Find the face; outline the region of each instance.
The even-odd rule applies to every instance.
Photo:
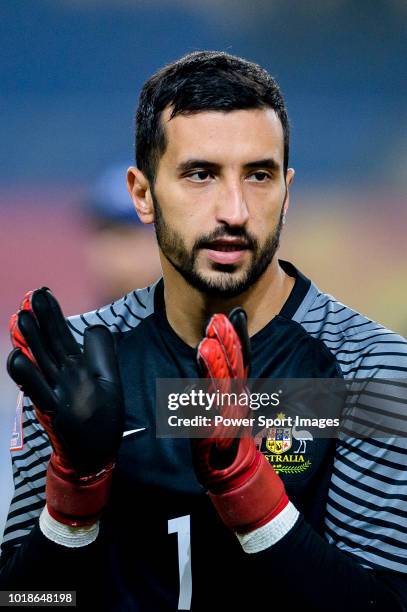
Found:
[[[162,114],[167,138],[167,148],[158,165],[155,184],[151,194],[154,205],[157,238],[163,256],[191,285],[204,293],[226,298],[242,294],[267,271],[278,247],[283,215],[287,203],[287,185],[291,180],[290,170],[286,178],[283,171],[283,130],[277,115],[270,108],[227,112],[202,112],[187,116],[181,115],[169,120],[169,112]]]

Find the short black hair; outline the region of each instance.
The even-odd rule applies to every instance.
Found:
[[[216,51],[201,51],[191,53],[162,68],[145,82],[141,92],[135,122],[136,133],[135,144],[136,165],[153,185],[159,160],[164,153],[167,145],[165,132],[161,119],[161,113],[166,107],[172,106],[171,118],[181,114],[190,114],[203,111],[229,111],[270,107],[275,111],[281,122],[284,136],[284,174],[287,171],[289,154],[289,122],[282,93],[274,78],[262,67],[239,57]]]

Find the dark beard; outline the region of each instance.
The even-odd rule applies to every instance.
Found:
[[[155,215],[155,228],[158,244],[165,257],[192,287],[209,296],[226,299],[235,297],[247,291],[262,275],[270,264],[279,246],[284,214],[283,205],[276,229],[267,239],[265,245],[260,249],[258,241],[243,228],[219,227],[209,235],[203,236],[196,241],[191,252],[186,249],[184,241],[180,235],[168,226],[163,216],[161,207],[153,191],[152,193]],[[235,265],[219,264],[214,264],[214,269],[222,272],[222,277],[215,279],[205,279],[195,268],[195,263],[199,250],[208,243],[222,237],[236,237],[244,239],[252,253],[252,262],[244,277],[236,280],[233,276]]]

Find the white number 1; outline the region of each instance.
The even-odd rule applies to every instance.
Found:
[[[179,575],[180,590],[179,594],[178,607],[179,610],[190,610],[191,605],[192,591],[191,551],[190,526],[190,515],[183,516],[168,520],[168,534],[177,533],[178,539],[178,553]]]

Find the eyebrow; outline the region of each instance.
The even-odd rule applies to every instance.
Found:
[[[219,172],[221,168],[221,164],[220,164],[203,159],[190,159],[183,162],[181,162],[177,165],[176,169],[179,174],[183,174],[189,172],[198,168],[202,168],[206,170],[210,170],[214,172]],[[264,168],[268,169],[268,170],[277,172],[280,168],[280,164],[272,158],[267,158],[250,162],[249,162],[243,166],[245,170],[250,170]]]
[[[217,163],[202,159],[190,159],[185,161],[178,164],[176,168],[177,172],[181,174],[188,172],[197,168],[204,168],[209,170],[218,171],[221,166]]]
[[[280,169],[280,165],[277,161],[272,158],[265,158],[265,159],[253,161],[248,163],[244,165],[244,168],[248,170],[253,169],[261,168],[265,168],[272,171],[279,171]]]

